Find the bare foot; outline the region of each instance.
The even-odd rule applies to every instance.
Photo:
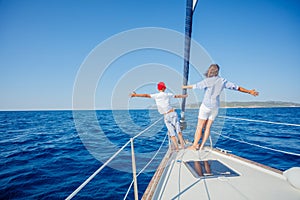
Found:
[[[172,147],[171,149],[172,153],[174,151],[178,152],[179,150],[179,148],[177,147]]]
[[[197,151],[198,150],[198,146],[191,145],[193,146],[190,146],[186,149]]]

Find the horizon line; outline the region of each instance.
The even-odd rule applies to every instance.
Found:
[[[221,104],[220,108],[255,108],[282,107],[300,107],[300,103],[293,102],[287,101],[280,101],[270,100],[268,101],[230,101],[226,102],[227,101],[222,101],[220,102]],[[104,110],[153,110],[157,109],[155,104],[142,108],[120,108],[116,109],[102,108],[83,108],[79,109],[65,108],[52,108],[54,109],[46,108],[33,108],[13,109],[0,109],[0,112],[17,111],[83,111]],[[232,103],[250,103],[248,104],[255,103],[267,103],[280,104],[278,105],[241,105],[231,106],[225,105]],[[197,103],[200,107],[201,102],[191,103],[186,105],[187,109],[199,109],[198,107],[194,107]],[[281,104],[294,104],[292,105],[279,105]],[[175,107],[173,108],[177,109],[181,109],[177,107]],[[193,106],[191,107],[188,106]]]

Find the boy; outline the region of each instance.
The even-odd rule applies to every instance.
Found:
[[[175,109],[170,106],[170,98],[185,98],[188,96],[186,95],[175,95],[171,93],[167,93],[165,92],[166,88],[166,86],[164,82],[160,82],[157,84],[157,88],[159,92],[160,93],[150,94],[136,94],[134,91],[131,95],[131,97],[140,97],[151,98],[155,99],[158,110],[159,113],[164,115],[164,121],[167,127],[169,135],[175,147],[176,151],[178,151],[179,150],[176,137],[175,130],[177,132],[182,149],[184,149],[184,142],[178,119],[177,114],[175,111]]]

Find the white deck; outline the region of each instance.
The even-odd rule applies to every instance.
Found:
[[[300,200],[300,191],[290,185],[280,171],[273,170],[269,168],[265,168],[237,157],[222,153],[216,150],[211,150],[207,149],[202,152],[189,150],[181,150],[177,153],[173,153],[171,154],[166,166],[161,172],[160,178],[157,183],[152,183],[152,189],[154,193],[149,195],[145,193],[143,199],[168,199],[178,199],[182,200],[201,199],[231,200],[235,199],[239,200],[246,199],[251,199],[256,200],[261,199],[268,200],[281,199],[288,200]],[[183,162],[186,161],[193,161],[195,160],[217,160],[237,172],[241,176],[231,177],[207,178],[195,178]]]

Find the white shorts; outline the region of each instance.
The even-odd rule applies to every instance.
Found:
[[[164,115],[164,121],[168,130],[169,136],[175,136],[177,131],[177,135],[180,131],[181,133],[180,125],[178,119],[177,113],[175,112],[171,112],[169,113]]]
[[[202,103],[199,109],[199,113],[198,118],[201,119],[205,120],[209,119],[211,120],[215,120],[216,117],[218,113],[218,108],[214,108],[212,109],[208,108],[203,104]]]

